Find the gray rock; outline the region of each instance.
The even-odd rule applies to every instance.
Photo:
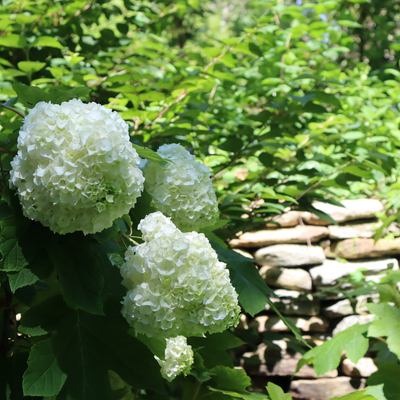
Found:
[[[280,245],[277,245],[265,247],[257,250],[254,256],[257,261],[258,262],[263,265],[274,266],[299,266],[321,264],[325,259],[324,250],[319,246],[295,245],[291,244],[284,244]]]
[[[343,226],[332,225],[328,227],[329,231],[329,237],[332,239],[339,239],[362,238],[371,238],[374,236],[376,228],[377,228],[383,224],[378,222],[372,222],[374,223],[352,224],[347,224]]]
[[[335,318],[342,317],[356,313],[367,313],[368,309],[366,306],[369,299],[373,299],[374,302],[379,302],[379,294],[375,294],[371,295],[364,295],[356,297],[352,302],[348,299],[341,300],[331,306],[327,307],[323,310],[323,314],[328,318]]]
[[[243,233],[238,239],[234,239],[230,241],[231,247],[236,248],[240,247],[247,248],[252,248],[285,243],[300,243],[317,242],[321,239],[329,235],[329,231],[326,227],[314,226],[301,226],[299,225],[294,228],[267,230],[263,230]]]
[[[398,269],[399,267],[397,259],[381,259],[383,260],[351,262],[344,263],[334,260],[325,260],[322,265],[311,268],[309,272],[314,282],[318,286],[327,286],[336,284],[336,280],[353,272],[360,268],[364,268],[369,271],[373,271],[378,272],[388,268],[391,265],[393,269]]]
[[[353,392],[365,388],[365,379],[356,380],[349,377],[337,377],[335,378],[325,378],[314,380],[296,380],[291,382],[289,391],[297,397],[313,400],[328,400],[334,397],[340,397]]]
[[[260,274],[268,285],[275,286],[287,289],[302,290],[307,291],[311,291],[312,287],[312,280],[310,274],[306,271],[302,269],[290,268],[291,269],[283,268],[279,268],[264,266],[260,270]]]
[[[358,323],[358,324],[362,325],[371,322],[374,318],[375,316],[371,314],[366,314],[368,315],[351,315],[346,317],[338,323],[338,324],[332,332],[333,336],[334,336],[348,328]]]
[[[274,292],[280,297],[278,298],[271,297],[270,299],[275,306],[282,314],[287,315],[310,316],[314,316],[319,314],[320,310],[320,305],[318,299],[314,299],[311,294],[304,294],[297,291],[291,291],[279,289]],[[271,307],[268,303],[265,308],[266,311],[270,311]]]
[[[372,199],[358,199],[356,200],[345,200],[340,202],[345,206],[343,207],[335,206],[327,203],[317,202],[313,203],[313,206],[319,210],[324,212],[330,216],[334,220],[339,223],[341,223],[352,220],[361,219],[375,218],[375,214],[384,210],[382,203],[378,200]],[[331,223],[322,219],[311,213],[304,213],[302,217],[305,222],[315,225],[330,225]]]
[[[277,315],[272,315],[270,316],[259,316],[249,323],[249,328],[254,328],[260,333],[267,331],[282,332],[290,332],[290,330]],[[290,321],[297,327],[304,332],[327,332],[329,326],[328,322],[325,318],[321,317],[312,316],[303,318],[299,317],[286,317],[287,320]]]
[[[283,376],[289,376],[293,375],[296,369],[298,361],[301,359],[302,355],[300,352],[296,352],[287,347],[287,342],[283,340],[274,340],[272,344],[261,343],[258,347],[256,351],[244,353],[242,357],[241,364],[249,375]],[[313,368],[308,365],[304,365],[295,375],[295,377],[302,378],[318,378]],[[338,375],[337,370],[334,370],[323,375],[323,377],[335,377]]]
[[[349,299],[344,299],[330,306],[325,308],[323,311],[323,315],[330,319],[347,316],[348,315],[354,314],[354,309]]]
[[[379,239],[375,244],[374,239],[356,238],[352,239],[345,239],[332,244],[327,248],[325,250],[328,257],[333,258],[339,257],[347,259],[378,258],[394,255],[400,255],[400,238],[391,240],[385,239]]]
[[[373,373],[377,371],[378,369],[371,358],[367,357],[363,357],[356,363],[354,363],[350,360],[346,358],[342,362],[342,369],[344,374],[353,377],[369,377]]]
[[[302,212],[300,211],[289,211],[273,219],[275,221],[280,224],[268,223],[266,224],[267,228],[276,228],[293,227],[298,225],[299,221],[302,216]]]

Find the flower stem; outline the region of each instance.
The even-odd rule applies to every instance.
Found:
[[[200,389],[202,385],[202,382],[200,380],[196,379],[196,382],[194,387],[193,394],[191,398],[191,400],[195,400],[196,399]]]
[[[140,245],[139,244],[139,243],[135,241],[132,237],[126,234],[122,231],[120,229],[120,235],[122,236],[130,242],[134,244],[136,246]],[[138,238],[140,237],[136,237],[134,238]]]

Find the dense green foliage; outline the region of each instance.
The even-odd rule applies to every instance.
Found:
[[[169,384],[163,382],[154,355],[162,357],[166,343],[140,335],[135,338],[120,313],[120,302],[124,292],[119,273],[125,246],[124,241],[145,215],[152,211],[150,195],[142,196],[133,210],[103,233],[84,236],[78,233],[57,236],[40,224],[23,217],[18,200],[8,188],[8,173],[17,148],[16,142],[23,115],[39,101],[50,101],[56,105],[75,97],[103,104],[119,113],[130,126],[131,140],[141,157],[160,162],[153,150],[166,143],[180,143],[211,169],[222,218],[215,226],[203,230],[223,261],[229,265],[231,279],[244,311],[252,315],[263,309],[271,294],[251,262],[229,250],[226,241],[238,232],[256,227],[290,207],[330,218],[311,206],[314,199],[337,204],[338,199],[371,196],[386,199],[387,212],[377,236],[386,235],[385,228],[400,216],[399,156],[400,152],[400,72],[398,67],[399,5],[391,1],[346,0],[313,1],[255,0],[247,2],[180,0],[174,2],[121,0],[101,1],[3,0],[0,10],[0,100],[5,103],[0,113],[1,189],[1,294],[0,399],[22,399],[22,377],[25,397],[41,396],[48,399],[213,399],[267,399],[267,395],[247,392],[250,380],[242,370],[237,370],[225,351],[243,343],[229,331],[204,338],[189,338],[196,353],[192,373]],[[364,354],[369,343],[388,342],[382,350],[379,371],[370,378],[370,388],[347,399],[396,399],[399,384],[393,378],[399,371],[398,324],[400,304],[396,284],[400,281],[398,274],[389,274],[383,284],[372,287],[359,277],[353,277],[354,291],[380,293],[382,302],[369,310],[378,317],[369,325],[358,326],[306,354],[301,362],[312,363],[319,374],[338,365],[342,348],[349,348],[353,362]],[[290,399],[271,383],[267,389],[272,400]]]

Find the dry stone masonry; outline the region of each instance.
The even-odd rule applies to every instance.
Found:
[[[338,224],[336,225],[308,212],[290,211],[274,219],[275,223],[267,223],[264,230],[253,232],[246,232],[230,242],[235,251],[255,260],[259,267],[260,274],[278,297],[270,299],[274,305],[286,318],[300,329],[305,339],[313,346],[319,345],[336,334],[356,323],[367,323],[373,318],[368,312],[366,303],[379,301],[379,297],[371,295],[362,295],[350,300],[333,288],[346,289],[345,277],[362,270],[367,276],[366,280],[379,281],[379,272],[388,268],[399,269],[400,238],[391,240],[381,239],[375,243],[373,237],[380,224],[375,215],[385,209],[380,201],[368,199],[342,201],[343,207],[317,202],[313,206],[327,214]],[[241,365],[261,388],[270,380],[287,378],[287,390],[296,398],[307,400],[328,400],[335,396],[342,396],[365,386],[365,380],[377,369],[372,359],[364,356],[356,365],[344,356],[339,369],[317,377],[311,366],[305,365],[291,379],[302,353],[301,345],[290,337],[290,331],[268,304],[264,311],[253,318],[242,316],[239,330],[253,346],[241,355]],[[400,236],[400,229],[392,223],[388,231]]]

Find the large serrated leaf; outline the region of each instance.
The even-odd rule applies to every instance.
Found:
[[[368,337],[387,337],[387,343],[389,350],[395,354],[400,360],[400,312],[398,308],[387,303],[377,304],[372,303],[367,305],[370,312],[376,315],[376,318],[372,321],[368,331]]]
[[[103,303],[102,294],[105,280],[103,274],[103,270],[99,258],[91,251],[94,243],[97,242],[92,238],[86,237],[79,233],[65,235],[55,235],[52,241],[52,245],[47,248],[55,269],[59,277],[64,297],[68,305],[74,309],[81,309],[94,314],[103,314]]]
[[[285,394],[282,389],[278,386],[271,382],[269,382],[266,388],[271,399],[272,400],[292,400],[292,395],[290,394]]]
[[[369,341],[364,335],[368,330],[369,324],[360,325],[356,324],[341,332],[331,339],[327,341],[320,346],[315,347],[304,354],[302,358],[297,365],[296,372],[305,364],[313,364],[316,374],[321,375],[327,372],[332,371],[339,365],[343,350],[345,350],[347,356],[352,362],[357,363],[360,358],[363,357],[367,350]]]
[[[64,391],[75,400],[110,400],[111,394],[108,377],[108,370],[113,370],[127,383],[131,386],[138,389],[151,389],[164,394],[164,388],[159,366],[153,355],[143,343],[128,334],[129,327],[120,312],[121,304],[117,301],[112,301],[105,306],[105,316],[93,315],[80,310],[70,311],[58,322],[57,334],[52,337],[52,343],[61,369],[67,376]]]
[[[274,293],[265,283],[254,264],[254,260],[245,257],[231,250],[224,249],[216,243],[212,242],[212,246],[219,256],[220,260],[228,264],[230,271],[232,284],[239,296],[239,300],[246,312],[247,312],[253,316],[259,312],[265,309],[265,306],[270,296],[275,297]]]
[[[62,372],[58,364],[57,357],[52,346],[51,339],[48,339],[35,344],[31,350],[28,361],[28,369],[25,371],[23,379],[23,390],[25,396],[54,396],[58,394],[62,388],[67,378],[66,374]]]
[[[227,350],[240,346],[245,343],[243,341],[228,331],[221,332],[210,335],[205,338],[200,338],[194,337],[189,339],[189,343],[193,349],[197,349],[198,353],[203,357],[204,365],[208,368],[213,368],[218,365],[224,365],[233,368],[233,361],[231,356],[227,352]]]

